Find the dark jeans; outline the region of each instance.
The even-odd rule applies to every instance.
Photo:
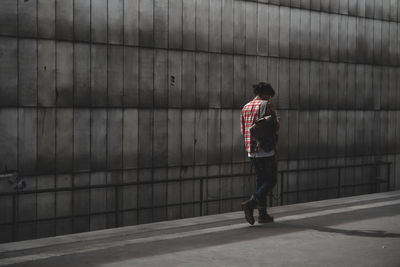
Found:
[[[277,182],[277,164],[275,156],[270,157],[251,158],[251,160],[255,169],[256,175],[256,191],[254,195],[258,201],[258,209],[262,209],[266,208],[267,204],[267,195],[273,188]]]

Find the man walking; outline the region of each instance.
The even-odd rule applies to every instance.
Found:
[[[254,90],[255,98],[244,106],[241,112],[241,132],[245,140],[245,146],[256,172],[256,190],[250,199],[241,204],[247,221],[252,225],[255,221],[253,215],[253,211],[257,206],[259,214],[258,222],[261,223],[273,222],[273,218],[267,212],[267,193],[271,191],[276,184],[277,180],[277,165],[275,155],[275,147],[277,140],[277,132],[279,129],[279,118],[270,100],[276,94],[271,85],[261,81],[259,84],[253,86]],[[256,140],[252,135],[250,129],[257,120],[268,116],[272,120],[274,128],[271,135],[267,133],[264,138]]]

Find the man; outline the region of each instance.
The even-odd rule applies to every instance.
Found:
[[[256,172],[256,190],[249,200],[242,203],[242,209],[244,210],[246,221],[253,225],[255,221],[253,215],[254,209],[258,206],[259,217],[257,222],[262,223],[273,222],[273,218],[267,212],[267,193],[271,191],[276,184],[277,180],[277,165],[275,155],[275,146],[277,139],[277,132],[279,129],[279,118],[270,100],[276,94],[271,85],[261,81],[259,84],[253,86],[254,90],[255,98],[244,106],[241,112],[241,132],[245,139],[245,146]],[[274,130],[272,136],[266,136],[266,139],[273,140],[272,145],[266,146],[262,142],[258,141],[251,135],[250,128],[258,119],[266,116],[270,116],[274,123]]]

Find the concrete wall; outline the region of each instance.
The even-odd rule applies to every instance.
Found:
[[[202,206],[202,214],[208,214],[238,210],[241,199],[221,202],[221,198],[247,196],[254,186],[253,177],[240,175],[251,170],[245,154],[239,124],[240,109],[252,96],[251,85],[260,81],[269,81],[277,91],[274,101],[280,112],[282,124],[279,145],[279,166],[280,170],[350,164],[359,164],[385,160],[391,161],[391,189],[400,188],[400,101],[399,36],[400,5],[398,1],[368,0],[272,0],[266,1],[204,0],[1,0],[0,5],[0,168],[17,171],[28,186],[23,190],[41,190],[82,186],[82,190],[37,193],[17,196],[0,196],[0,229],[1,241],[17,240],[200,215],[200,182],[190,179],[194,177],[222,176],[203,183],[203,199],[214,200]],[[303,189],[336,185],[337,170],[285,174],[285,190]],[[375,178],[374,168],[348,168],[342,171],[342,184],[365,183]],[[290,203],[335,197],[337,192],[333,190],[286,195],[284,203]],[[343,188],[342,195],[364,194],[375,190],[370,186]],[[132,183],[116,191],[112,188],[88,188],[97,184]],[[0,192],[13,192],[12,186],[4,178],[0,182]],[[12,227],[9,223],[14,219],[25,222]],[[153,183],[157,180],[176,180],[172,183]],[[140,186],[134,182],[150,182]],[[116,205],[122,212],[114,213]]]

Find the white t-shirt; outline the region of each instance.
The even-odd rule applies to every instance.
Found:
[[[250,153],[248,153],[248,157],[253,157],[257,158],[262,157],[270,157],[275,155],[275,150],[273,150],[266,152],[261,148],[260,148],[258,152]]]

